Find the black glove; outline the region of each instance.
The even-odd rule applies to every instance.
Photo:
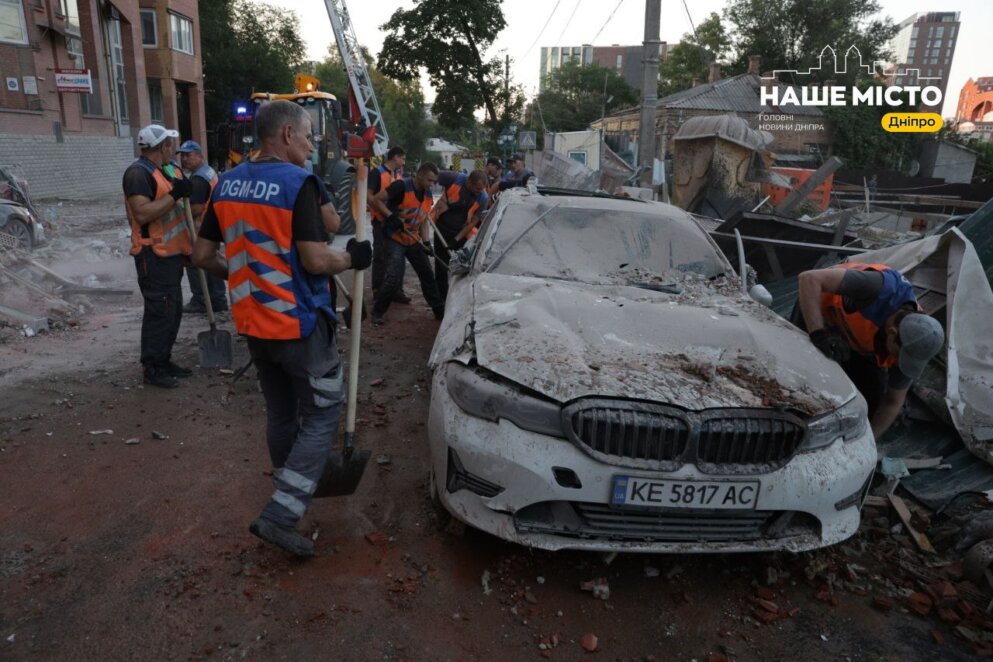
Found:
[[[403,226],[402,219],[395,213],[389,216],[383,221],[384,225],[384,231],[389,235],[402,230]]]
[[[192,193],[192,181],[189,179],[172,180],[172,188],[169,194],[177,201],[181,198],[189,198]]]
[[[351,260],[352,269],[359,270],[364,270],[370,266],[372,259],[372,248],[371,243],[367,240],[357,241],[353,238],[347,242],[345,250],[349,255]]]
[[[843,363],[849,360],[851,356],[851,350],[846,340],[842,337],[825,329],[819,329],[809,333],[809,337],[813,344],[827,357],[839,363]]]
[[[434,251],[432,247],[429,243],[425,242],[421,242],[421,245],[427,256],[434,256]]]

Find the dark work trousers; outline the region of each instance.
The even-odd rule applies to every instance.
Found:
[[[309,506],[336,437],[341,408],[344,399],[343,372],[336,345],[333,325],[319,312],[319,319],[314,331],[307,338],[298,340],[265,340],[249,337],[248,345],[251,356],[257,368],[259,380],[266,404],[267,420],[267,441],[273,468],[274,494],[261,513],[263,517],[283,526],[294,527]]]
[[[144,301],[141,335],[141,363],[148,369],[161,367],[171,360],[171,353],[182,319],[182,292],[183,258],[179,255],[161,258],[147,245],[134,257],[140,290]]]
[[[446,234],[443,238],[452,251],[449,251],[441,241],[441,237],[439,233],[435,233],[433,245],[435,255],[434,260],[434,273],[436,286],[440,297],[443,302],[447,299],[449,277],[447,265],[450,261],[452,252],[456,251],[464,245],[465,241],[456,242],[455,237]]]
[[[386,257],[386,245],[389,238],[384,231],[384,223],[381,221],[372,220],[373,242],[372,277],[371,287],[374,291],[378,291],[382,286],[385,273]],[[401,284],[403,279],[403,274],[401,274]]]
[[[422,293],[429,306],[434,310],[441,308],[444,303],[438,292],[430,262],[420,242],[407,246],[387,237],[384,243],[385,249],[385,271],[383,281],[375,299],[373,311],[375,315],[383,315],[388,309],[391,301],[402,288],[405,266],[405,261],[409,261],[417,274],[420,282]]]
[[[210,273],[205,273],[210,299],[215,312],[229,309],[226,295],[227,289],[225,280]],[[186,267],[186,273],[191,293],[190,305],[205,307],[204,299],[200,279],[198,274],[199,270],[195,267]]]
[[[888,370],[878,365],[874,359],[853,352],[849,360],[840,364],[846,374],[866,400],[868,407],[868,415],[870,420],[877,410],[887,390]]]

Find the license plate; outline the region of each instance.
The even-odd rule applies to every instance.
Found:
[[[611,503],[617,506],[631,506],[665,508],[730,509],[755,509],[760,485],[758,481],[706,481],[684,480],[659,480],[628,476],[614,476]]]

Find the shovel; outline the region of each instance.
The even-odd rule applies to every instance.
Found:
[[[358,449],[354,447],[361,324],[364,270],[355,270],[352,292],[351,311],[351,330],[349,360],[349,371],[346,418],[342,452],[335,451],[331,452],[313,496],[317,498],[348,495],[354,493],[361,479],[371,454],[369,449]],[[358,202],[359,213],[356,219],[356,241],[363,241],[365,236],[367,195],[368,191],[368,168],[364,160],[360,160],[357,170]]]
[[[205,271],[197,268],[204,300],[208,315],[210,330],[199,333],[197,338],[199,350],[199,363],[202,368],[229,368],[232,364],[232,341],[229,331],[217,330],[212,304],[209,293]],[[184,200],[183,205],[187,228],[191,238],[191,243],[195,242],[196,236],[189,200]]]

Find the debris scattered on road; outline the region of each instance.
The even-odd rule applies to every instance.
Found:
[[[484,570],[481,579],[481,583],[483,591],[483,594],[488,596],[492,593],[492,589],[490,585],[491,578],[491,574],[489,570]]]
[[[598,648],[598,637],[592,633],[586,633],[581,637],[580,643],[584,650],[588,652],[595,652]]]
[[[141,443],[141,439],[139,438],[130,438],[125,441],[126,446],[127,445],[137,445]]]
[[[158,431],[152,431],[152,435],[153,439],[158,440],[163,440],[168,439],[168,435]]]
[[[378,465],[383,466],[391,464],[391,459],[388,455],[382,454],[377,457],[376,461]]]
[[[113,435],[113,429],[104,429],[102,430],[93,430],[89,431],[89,435]]]
[[[644,569],[644,573],[646,577],[653,578],[660,576],[660,571],[658,568],[651,566],[646,566]]]
[[[386,546],[389,541],[389,537],[381,532],[377,531],[367,534],[365,537],[368,542],[373,545],[381,547]]]
[[[592,592],[594,599],[607,600],[610,598],[610,589],[606,577],[600,577],[593,580],[585,581],[580,584],[580,589],[584,591]]]
[[[375,387],[381,386],[384,382],[384,378],[376,378],[370,382],[370,386]]]

